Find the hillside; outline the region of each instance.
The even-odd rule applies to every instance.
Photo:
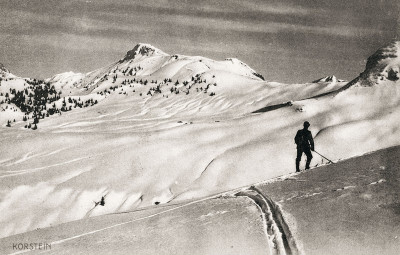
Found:
[[[0,123],[5,126],[9,120],[14,126],[14,118],[20,124],[33,126],[38,123],[41,119],[62,114],[70,111],[91,106],[103,101],[104,106],[116,105],[114,101],[124,101],[129,105],[138,105],[133,113],[141,119],[152,118],[162,118],[178,116],[191,116],[195,113],[196,117],[213,115],[238,116],[251,112],[263,106],[298,100],[311,96],[336,90],[346,84],[342,82],[326,84],[282,84],[264,81],[262,76],[240,60],[229,58],[223,61],[215,61],[207,58],[195,56],[170,55],[148,44],[138,44],[121,59],[103,68],[85,74],[69,72],[58,74],[45,80],[25,79],[7,74],[11,78],[0,81],[0,109],[7,109],[15,106],[21,110],[19,115],[0,112]],[[28,121],[22,122],[25,117]],[[41,85],[41,90],[36,90]],[[58,118],[52,118],[55,122]],[[7,98],[6,92],[10,94]]]
[[[316,168],[306,172],[288,175],[257,184],[251,187],[243,187],[210,197],[198,200],[188,201],[143,209],[88,218],[0,239],[0,253],[5,254],[14,254],[10,244],[28,240],[41,243],[46,239],[46,253],[55,254],[124,254],[128,253],[143,254],[306,254],[397,254],[400,247],[398,239],[400,235],[399,218],[400,201],[398,196],[400,178],[398,168],[400,163],[398,146],[332,164]]]
[[[295,154],[294,135],[306,119],[311,123],[310,129],[315,138],[316,150],[334,161],[400,144],[399,116],[400,88],[398,80],[387,79],[376,81],[370,86],[348,86],[346,82],[326,82],[299,84],[283,84],[263,80],[253,69],[235,58],[217,62],[208,58],[166,54],[152,46],[139,44],[119,60],[106,67],[84,74],[64,73],[42,81],[12,76],[8,71],[0,83],[0,115],[1,124],[0,151],[0,236],[2,237],[98,215],[127,211],[145,207],[203,197],[293,172]],[[381,65],[395,69],[397,56],[377,61]],[[315,166],[327,163],[316,154],[311,164]],[[260,112],[256,110],[279,104],[283,106]],[[106,206],[94,206],[105,195]],[[398,56],[397,51],[391,55]]]

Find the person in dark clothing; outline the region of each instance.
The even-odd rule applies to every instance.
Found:
[[[309,169],[311,160],[313,157],[311,151],[314,151],[314,143],[311,131],[308,130],[310,124],[307,120],[304,123],[304,128],[300,130],[298,130],[296,135],[295,138],[295,142],[297,146],[296,168],[296,172],[300,172],[300,163],[303,152],[307,157],[306,165],[305,169]]]
[[[102,206],[106,205],[105,204],[105,200],[103,195],[100,202],[101,207]]]

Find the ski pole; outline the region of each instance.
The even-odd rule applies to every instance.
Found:
[[[315,152],[322,157],[327,160],[331,163],[333,163],[333,162],[324,156],[322,155],[318,152],[314,150],[314,152]]]

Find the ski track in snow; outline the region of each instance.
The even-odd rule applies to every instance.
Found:
[[[323,192],[316,192],[314,193],[302,195],[299,196],[295,195],[286,199],[285,201],[289,201],[293,199],[307,198],[310,197],[315,196],[321,194],[323,194]],[[279,201],[282,202],[282,201],[283,200]]]
[[[25,174],[35,172],[39,170],[40,170],[52,167],[63,165],[86,159],[91,157],[87,156],[86,157],[82,157],[78,158],[68,161],[55,164],[41,167],[31,169],[19,170],[13,170],[14,173],[0,176],[0,180],[2,178],[5,178],[13,176]]]
[[[189,206],[198,203],[211,199],[215,198],[217,196],[211,196],[213,197],[208,197],[198,200],[194,201],[163,211],[146,216],[140,218],[127,221],[116,224],[103,228],[84,233],[66,238],[51,242],[50,244],[51,246],[63,243],[72,240],[77,239],[81,237],[86,236],[93,234],[110,229],[135,222],[154,217],[160,215]],[[13,253],[9,253],[8,255],[13,255],[22,254],[34,251],[37,251],[35,250],[24,250]],[[50,250],[42,252],[45,253],[53,250]]]
[[[304,251],[301,250],[284,219],[281,208],[270,199],[264,196],[263,193],[254,186],[250,187],[246,186],[241,188],[237,188],[230,191],[224,192],[198,200],[194,201],[169,209],[133,220],[123,222],[99,229],[51,242],[50,245],[56,245],[76,239],[120,226],[143,220],[154,217],[195,204],[208,200],[232,195],[237,197],[242,196],[246,197],[254,203],[260,211],[263,219],[264,229],[268,242],[269,251],[271,255],[304,255]],[[260,182],[257,184],[264,184],[291,179],[292,180],[297,180],[295,176],[301,173],[292,173],[290,174],[284,175],[265,181]],[[315,193],[302,195],[288,198],[287,200],[298,198],[305,198],[325,193],[323,192],[317,192]],[[374,185],[386,182],[385,178],[368,184],[360,186]],[[335,189],[330,191],[339,191],[348,189],[357,188],[357,186],[346,186],[346,187]],[[36,250],[24,250],[13,253],[9,253],[9,255],[23,254]],[[48,250],[40,253],[40,254],[48,252],[52,250]]]
[[[385,179],[381,179],[375,182],[373,182],[367,185],[374,185],[379,184],[387,181]]]
[[[14,162],[7,165],[8,166],[9,166],[23,162],[32,157],[32,155],[31,157],[32,152],[29,152],[26,154],[20,159]]]
[[[329,192],[338,192],[351,189],[355,189],[361,187],[363,187],[371,185],[375,185],[383,183],[387,182],[386,181],[385,179],[380,179],[380,180],[367,184],[355,186],[356,185],[346,186],[342,187],[333,189],[332,190],[319,192],[309,193],[302,195],[295,195],[288,198],[284,200],[280,200],[279,202],[288,201],[295,199],[309,198],[310,197],[323,194]],[[294,180],[296,179],[290,178],[290,180]]]
[[[256,204],[260,211],[263,219],[264,227],[264,231],[266,235],[269,249],[269,254],[274,255],[300,255],[304,254],[299,248],[296,241],[293,236],[285,221],[281,211],[279,207],[270,199],[264,196],[262,192],[258,190],[254,185],[249,188],[241,191],[235,194],[235,196],[243,196],[249,198],[252,202]]]
[[[189,206],[195,204],[212,199],[219,198],[226,196],[230,196],[235,195],[233,197],[244,196],[252,200],[260,210],[263,219],[264,231],[268,240],[268,246],[271,248],[270,255],[303,255],[302,251],[298,249],[294,239],[290,233],[289,242],[291,244],[286,244],[287,248],[283,243],[282,232],[278,229],[282,228],[281,224],[274,214],[278,213],[271,210],[266,198],[264,196],[255,186],[247,187],[238,188],[230,191],[224,192],[180,205],[173,208],[146,216],[131,220],[119,223],[106,227],[55,241],[50,243],[51,246],[74,240],[79,238],[124,225],[154,217]],[[278,177],[271,180],[260,182],[261,183],[266,183],[285,180],[286,178],[299,174],[295,173]],[[37,250],[24,250],[13,253],[8,253],[8,255],[16,255],[35,251]],[[257,201],[248,195],[255,197],[250,193],[253,192],[262,200],[257,199]],[[40,254],[49,252],[52,250],[48,250],[40,253]],[[120,213],[126,213],[125,211]],[[282,220],[284,218],[280,216]],[[287,239],[286,235],[284,239]],[[273,231],[271,235],[271,231]]]
[[[14,162],[10,163],[7,165],[5,166],[10,166],[18,164],[26,161],[27,160],[31,159],[35,157],[44,157],[53,155],[58,153],[66,149],[60,149],[47,153],[40,153],[36,154],[36,155],[31,152],[26,153],[22,158]],[[11,172],[20,172],[25,170],[16,170],[14,171],[8,171]]]

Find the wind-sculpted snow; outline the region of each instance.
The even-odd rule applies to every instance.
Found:
[[[294,171],[295,146],[293,137],[306,119],[311,123],[311,131],[315,138],[316,150],[333,161],[400,144],[399,116],[400,92],[399,81],[383,80],[377,87],[352,86],[338,93],[330,93],[344,87],[346,82],[334,82],[295,84],[283,84],[265,81],[254,75],[251,68],[237,60],[215,61],[207,58],[145,53],[139,57],[118,62],[84,75],[83,79],[69,79],[67,75],[60,75],[54,81],[61,90],[61,98],[54,102],[54,109],[72,109],[39,120],[38,130],[24,129],[25,123],[7,102],[1,105],[0,120],[6,120],[15,114],[16,122],[7,127],[2,123],[0,141],[0,237],[95,215],[132,210],[136,208],[200,197],[262,181]],[[12,85],[26,87],[26,80],[19,78],[11,81],[1,81],[0,92],[5,92]],[[285,106],[264,112],[251,113],[277,103]],[[320,156],[314,155],[313,166],[326,163]],[[105,195],[105,205],[94,206]],[[46,104],[48,110],[53,104]]]

